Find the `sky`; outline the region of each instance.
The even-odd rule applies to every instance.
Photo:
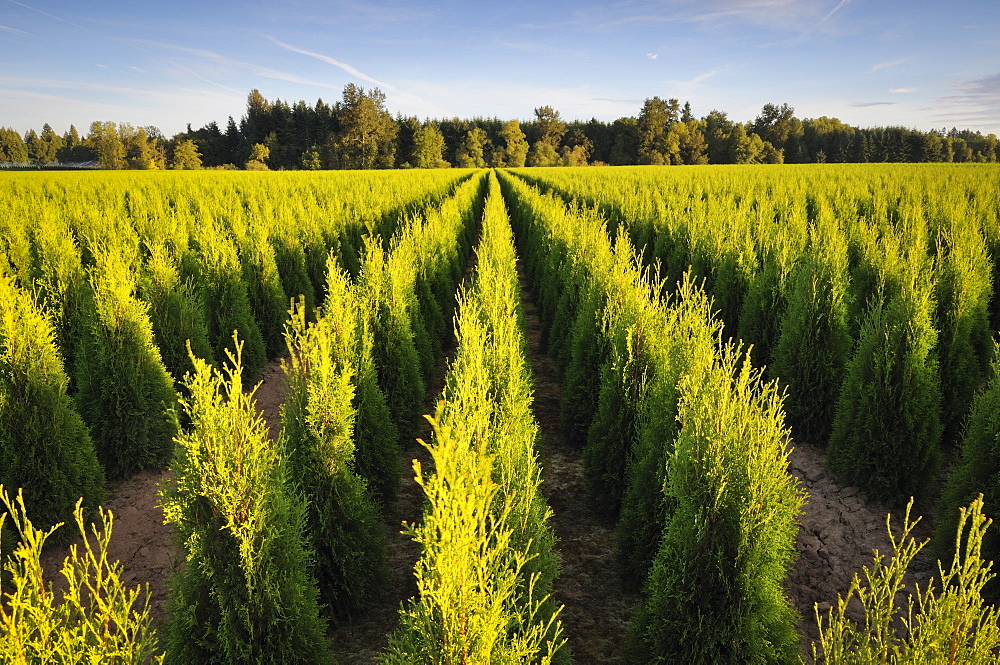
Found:
[[[250,89],[257,88],[268,99],[336,102],[348,82],[384,91],[389,111],[422,118],[475,117],[530,119],[536,106],[551,105],[567,120],[605,120],[638,115],[644,99],[655,96],[689,101],[697,118],[716,108],[738,121],[754,120],[764,103],[789,103],[799,118],[830,116],[856,126],[899,125],[926,130],[956,127],[1000,134],[1000,0],[633,0],[609,3],[557,0],[466,2],[271,0],[134,1],[0,0],[0,124],[24,132],[48,122],[60,134],[73,123],[83,135],[95,119],[158,127],[167,136],[216,120],[224,128],[229,115],[240,121]]]

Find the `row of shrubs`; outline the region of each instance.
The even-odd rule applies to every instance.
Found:
[[[457,349],[448,370],[444,392],[433,417],[434,439],[426,445],[434,462],[431,470],[416,464],[417,480],[427,495],[422,522],[409,528],[423,551],[416,567],[418,594],[401,612],[401,626],[391,637],[386,663],[536,663],[569,662],[558,619],[559,610],[549,595],[558,570],[549,510],[540,492],[541,474],[537,461],[538,427],[531,410],[533,382],[527,358],[511,228],[495,176],[490,177],[475,272],[460,292],[456,325]]]
[[[394,240],[366,236],[354,284],[335,250],[327,258],[325,299],[318,313],[311,308],[308,295],[301,296],[284,320],[290,393],[284,408],[284,428],[272,442],[246,388],[245,342],[232,332],[222,370],[197,354],[194,340],[186,346],[190,371],[181,388],[182,418],[172,408],[177,396],[157,350],[144,304],[136,297],[136,281],[127,244],[100,253],[87,275],[103,328],[93,324],[91,333],[104,346],[128,338],[133,346],[109,347],[108,366],[139,368],[139,374],[161,377],[172,407],[158,412],[175,430],[155,433],[159,466],[173,454],[174,481],[164,495],[166,519],[175,525],[186,562],[174,582],[165,654],[168,662],[329,662],[325,627],[362,610],[385,576],[385,524],[381,509],[394,496],[399,476],[399,441],[411,432],[424,398],[422,388],[407,402],[389,404],[379,383],[395,388],[391,344],[408,344],[421,382],[423,357],[385,322],[385,311],[412,317],[406,330],[423,323],[412,303],[450,317],[455,288],[467,256],[481,188],[480,178],[467,181],[436,209],[402,219]],[[52,324],[30,295],[5,276],[0,286],[15,297],[3,299],[6,328],[0,339],[23,367],[0,374],[13,394],[42,387],[49,411],[41,414],[30,396],[24,403],[2,401],[3,417],[14,421],[25,414],[54,419],[60,437],[26,449],[20,439],[4,440],[2,452],[25,462],[11,472],[33,497],[26,512],[52,504],[45,526],[69,514],[85,485],[90,506],[102,500],[103,480],[94,447],[66,389],[69,381],[61,367]],[[77,397],[93,382],[120,401],[105,400],[101,416],[120,427],[114,408],[136,403],[135,382],[115,384],[112,377],[94,371],[78,382]],[[97,644],[59,644],[53,654],[110,654]],[[21,623],[4,632],[25,636],[29,651],[47,638]],[[418,288],[445,294],[450,280],[450,297],[430,303],[414,294]],[[240,264],[229,253],[232,292],[249,291],[235,276]],[[167,278],[177,277],[166,250],[158,256]],[[132,428],[147,435],[156,419],[136,420]],[[421,277],[405,279],[400,268],[408,259]],[[132,459],[119,438],[111,459]],[[29,482],[31,469],[51,477],[50,484]],[[95,346],[85,352],[92,363],[108,352]],[[18,539],[5,532],[0,543],[6,549]],[[388,287],[382,291],[370,289],[375,278]],[[403,435],[396,423],[408,423]]]
[[[791,563],[802,495],[787,468],[787,434],[775,383],[764,383],[741,347],[722,343],[707,297],[686,280],[674,296],[642,270],[627,238],[619,234],[613,243],[602,220],[591,212],[567,209],[562,200],[542,195],[513,176],[502,177],[531,285],[537,295],[547,349],[562,369],[565,420],[581,446],[594,501],[617,526],[619,561],[627,583],[644,587],[645,600],[634,618],[629,662],[794,662],[798,651],[794,613],[781,585]]]
[[[796,167],[750,172],[729,166],[709,173],[664,174],[644,168],[588,173],[569,180],[563,173],[533,171],[528,178],[597,210],[613,225],[625,228],[644,261],[673,283],[687,269],[704,281],[726,326],[724,334],[754,345],[752,359],[787,389],[786,411],[795,438],[827,446],[830,465],[844,483],[861,485],[870,495],[901,507],[911,495],[927,496],[943,453],[959,445],[974,396],[989,378],[993,347],[990,337],[1000,324],[998,301],[992,285],[1000,260],[1000,225],[994,213],[1000,194],[994,165],[978,168],[900,166],[875,170],[863,167]]]
[[[166,465],[181,424],[174,381],[193,369],[189,351],[213,364],[233,351],[233,330],[239,331],[248,383],[284,346],[282,334],[291,297],[304,296],[309,317],[322,295],[328,253],[357,274],[365,244],[388,244],[388,236],[424,206],[435,206],[466,176],[406,181],[402,178],[345,176],[336,183],[315,179],[288,180],[289,191],[283,193],[264,180],[215,176],[159,179],[96,173],[84,181],[61,173],[11,177],[0,184],[8,196],[1,197],[0,270],[8,296],[0,305],[11,324],[1,340],[10,359],[2,369],[4,441],[0,446],[0,481],[10,487],[24,487],[26,504],[42,528],[69,518],[76,498],[83,497],[87,509],[98,505],[105,478],[112,480]],[[65,424],[77,415],[47,416],[57,402],[59,413],[77,412],[86,427]],[[96,471],[88,459],[95,453],[100,464]]]

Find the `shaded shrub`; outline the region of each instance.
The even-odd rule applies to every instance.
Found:
[[[45,529],[68,519],[80,497],[88,511],[104,500],[104,476],[87,428],[67,392],[68,379],[55,343],[55,333],[51,321],[34,304],[29,294],[18,288],[6,277],[0,274],[0,484],[22,491],[25,504],[40,528]]]

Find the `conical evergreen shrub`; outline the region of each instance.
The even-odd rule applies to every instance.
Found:
[[[987,377],[993,348],[989,316],[989,304],[993,295],[993,286],[990,280],[990,267],[983,240],[976,228],[963,226],[957,222],[939,238],[938,263],[936,273],[936,326],[940,333],[938,348],[942,391],[943,442],[949,446],[958,444],[975,394],[981,389]]]
[[[91,276],[95,301],[95,315],[77,360],[78,407],[93,436],[98,457],[109,479],[125,478],[138,471],[166,466],[171,456],[174,438],[178,432],[177,396],[173,388],[173,380],[166,370],[155,342],[147,306],[135,297],[135,277],[112,249],[101,256]]]
[[[860,486],[872,497],[897,506],[905,504],[909,497],[921,495],[927,484],[935,476],[940,456],[941,424],[941,392],[935,348],[938,333],[931,324],[932,302],[928,287],[912,283],[883,304],[874,306],[862,329],[855,353],[848,365],[837,407],[827,456],[830,467],[843,483]]]
[[[678,418],[681,429],[668,463],[665,491],[673,507],[646,586],[647,598],[634,617],[629,663],[686,663],[712,665],[746,663],[798,663],[798,647],[794,611],[784,594],[782,582],[793,562],[797,520],[804,499],[795,479],[787,472],[787,430],[784,425],[780,399],[773,384],[760,384],[760,375],[739,350],[726,348],[717,366],[707,371],[687,373],[681,382]]]
[[[97,458],[92,439],[72,400],[66,393],[68,381],[55,341],[55,331],[50,319],[41,312],[27,292],[16,287],[8,277],[0,274],[0,485],[21,490],[28,510],[39,528],[45,529],[71,518],[76,501],[81,498],[88,512],[104,500],[104,475]]]
[[[831,436],[836,406],[844,376],[844,369],[851,356],[853,344],[849,331],[848,314],[849,309],[846,243],[833,220],[821,219],[810,229],[809,244],[803,257],[791,276],[788,304],[782,316],[779,335],[770,372],[786,388],[785,407],[789,425],[796,440],[825,446]]]
[[[983,495],[984,513],[992,520],[1000,503],[1000,355],[996,355],[992,368],[992,377],[984,391],[977,395],[973,402],[970,416],[966,424],[960,450],[961,458],[951,471],[941,496],[936,514],[936,530],[933,542],[935,555],[948,563],[953,555],[953,538],[961,510],[979,495]],[[1000,535],[994,530],[985,534],[982,543],[983,559],[1000,561]],[[990,602],[1000,601],[1000,584],[991,580],[985,587],[984,594]]]
[[[167,641],[167,663],[331,663],[315,580],[310,573],[315,561],[306,536],[306,498],[300,494],[280,453],[284,444],[271,442],[250,393],[244,393],[241,372],[240,343],[236,343],[237,352],[224,372],[216,371],[201,359],[194,359],[195,371],[186,381],[186,408],[193,430],[179,435],[177,453],[172,466],[174,481],[163,493],[165,521],[173,525],[186,562],[172,582]]]
[[[385,566],[385,525],[364,481],[355,473],[354,444],[356,364],[356,316],[337,318],[323,316],[307,327],[304,297],[293,310],[286,336],[289,354],[284,366],[289,380],[289,391],[282,408],[282,455],[288,466],[293,482],[302,496],[309,497],[306,518],[308,537],[316,557],[313,568],[320,592],[320,599],[331,617],[342,618],[361,610],[382,584],[387,573]]]
[[[208,311],[209,338],[213,346],[213,355],[218,362],[227,357],[227,352],[236,353],[233,344],[235,331],[244,342],[244,374],[248,382],[258,377],[266,365],[267,357],[265,343],[259,326],[253,315],[246,285],[236,251],[230,239],[213,226],[212,220],[206,220],[198,241],[198,254],[189,262],[188,271],[193,273]]]
[[[165,365],[176,381],[194,369],[188,350],[188,342],[193,354],[212,363],[213,351],[209,336],[206,307],[192,281],[182,279],[178,264],[164,245],[152,246],[140,287],[142,298],[148,304],[154,335]]]

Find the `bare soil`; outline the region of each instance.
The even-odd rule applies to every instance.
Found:
[[[534,413],[542,434],[541,462],[543,469],[543,492],[554,513],[552,524],[557,539],[556,548],[561,557],[561,572],[554,584],[554,596],[564,607],[561,617],[569,648],[576,663],[600,665],[620,662],[631,616],[639,600],[638,594],[626,591],[620,583],[614,559],[615,531],[599,521],[591,504],[584,472],[581,449],[566,440],[562,430],[561,405],[562,391],[553,361],[540,349],[541,326],[536,306],[521,274],[521,298],[524,311],[529,353],[535,380]]]

